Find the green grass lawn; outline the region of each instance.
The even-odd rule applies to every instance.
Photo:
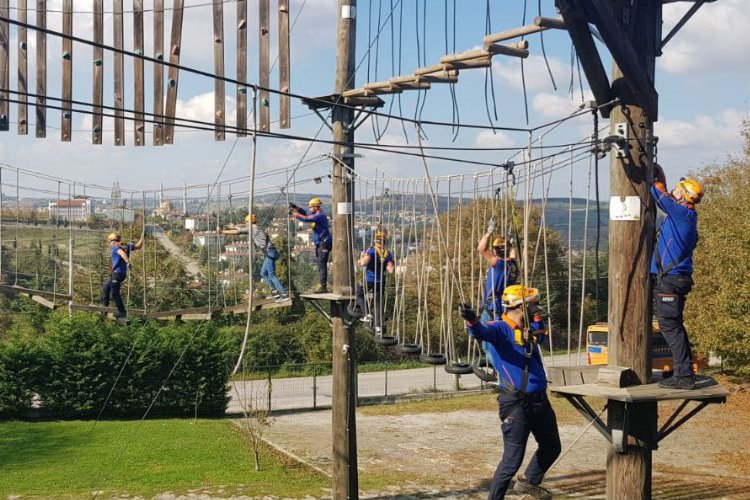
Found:
[[[268,495],[291,496],[318,495],[331,484],[329,479],[287,460],[269,449],[263,449],[260,473],[254,470],[250,448],[240,430],[227,420],[170,420],[146,420],[137,431],[138,421],[101,421],[93,429],[93,422],[76,421],[60,422],[8,422],[0,424],[0,496],[91,498],[92,493],[99,489],[108,494],[150,495],[168,491],[178,493],[196,489],[206,490],[218,495]]]

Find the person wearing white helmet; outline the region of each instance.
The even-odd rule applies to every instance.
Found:
[[[128,315],[121,296],[120,289],[122,284],[127,277],[127,272],[130,267],[130,258],[131,252],[142,248],[143,244],[143,235],[135,244],[121,242],[121,237],[119,233],[113,232],[108,235],[107,240],[111,250],[111,273],[109,279],[103,284],[102,289],[103,293],[101,301],[104,306],[108,307],[110,302],[110,298],[113,299],[117,309],[116,318],[124,318]]]
[[[314,197],[308,201],[308,209],[306,210],[294,204],[289,205],[292,210],[292,219],[305,223],[310,223],[313,231],[313,241],[315,245],[316,258],[319,275],[319,286],[313,291],[316,293],[327,293],[328,262],[332,246],[332,238],[327,217],[321,206],[321,201],[319,197]]]
[[[538,446],[523,475],[517,478],[514,485],[514,491],[519,494],[542,499],[551,498],[550,492],[540,486],[544,476],[561,452],[560,438],[555,414],[546,395],[547,379],[538,346],[545,341],[547,334],[539,306],[539,289],[518,285],[512,285],[503,291],[501,302],[505,310],[500,321],[480,322],[470,304],[459,305],[459,314],[465,320],[468,333],[473,337],[491,344],[494,348],[488,352],[494,357],[493,363],[499,375],[498,396],[499,410],[504,447],[502,460],[497,467],[490,490],[489,499],[496,500],[504,497],[523,461],[529,435],[533,434]]]

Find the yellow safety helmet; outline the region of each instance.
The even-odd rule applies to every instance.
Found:
[[[494,247],[501,247],[505,246],[506,242],[505,238],[501,237],[503,236],[498,236],[493,240],[492,245]]]
[[[118,233],[112,232],[114,233],[110,233],[107,238],[107,242],[109,243],[113,241],[120,241],[121,237]]]
[[[384,241],[387,237],[387,231],[385,230],[379,230],[374,233],[374,240],[377,241]]]
[[[505,288],[502,295],[502,305],[506,307],[511,308],[518,306],[524,303],[538,303],[540,298],[539,290],[536,288],[528,287],[521,285],[512,285]]]
[[[320,198],[316,197],[314,197],[310,199],[308,203],[308,207],[312,207],[315,206],[319,207],[321,206],[321,202]]]
[[[253,213],[254,214],[249,214],[245,216],[245,221],[246,223],[252,221],[252,224],[257,224],[257,215]]]
[[[687,201],[694,204],[698,204],[701,200],[704,193],[703,189],[699,182],[693,179],[687,178],[682,178],[677,185],[682,191]]]

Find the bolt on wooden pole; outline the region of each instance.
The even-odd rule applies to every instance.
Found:
[[[358,498],[356,427],[355,413],[356,409],[356,350],[354,329],[344,323],[342,302],[332,302],[333,356],[332,421],[333,453],[333,498]],[[353,147],[354,135],[352,109],[333,105],[333,138],[336,144],[333,148],[333,195],[331,211],[333,219],[333,294],[353,295],[354,274],[352,250],[349,244],[353,234],[353,202],[354,189],[353,174],[354,168]],[[339,95],[345,91],[353,88],[355,74],[356,0],[338,0],[337,46],[335,83],[335,93]]]

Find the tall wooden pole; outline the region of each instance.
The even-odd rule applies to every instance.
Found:
[[[613,150],[610,171],[610,188],[613,205],[628,199],[635,208],[634,216],[611,220],[609,231],[609,296],[608,311],[609,333],[609,365],[631,367],[643,384],[651,382],[651,297],[649,268],[654,236],[654,205],[650,198],[649,187],[653,174],[651,147],[652,125],[658,116],[646,116],[643,96],[635,95],[618,65],[613,63],[612,91],[622,104],[611,111],[611,135],[626,129],[629,153],[620,158]],[[607,461],[607,499],[651,499],[652,444],[656,434],[658,413],[656,402],[629,404],[609,400],[608,427],[623,428],[622,421],[627,412],[628,445],[625,453],[619,453],[610,448]],[[612,3],[616,18],[636,52],[639,65],[652,83],[660,35],[661,3],[641,0],[633,3],[618,0]]]
[[[356,405],[355,382],[356,378],[355,337],[353,327],[348,327],[344,321],[343,302],[332,302],[333,355],[332,422],[333,446],[333,498],[358,498],[357,454],[356,437]],[[353,147],[354,134],[353,125],[353,111],[349,108],[333,106],[333,139],[337,143],[333,148],[333,191],[331,212],[333,216],[333,294],[353,295],[354,274],[352,249],[349,243],[352,239],[353,231],[352,205],[354,191],[353,174],[354,168]],[[338,0],[338,14],[335,92],[339,95],[355,85],[356,0]]]

